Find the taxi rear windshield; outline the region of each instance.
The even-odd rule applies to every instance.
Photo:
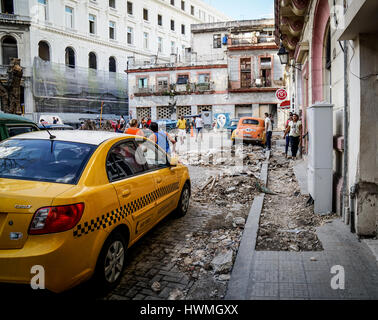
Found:
[[[95,145],[84,144],[80,143],[50,140],[13,139],[4,141],[0,143],[0,178],[20,179],[70,184],[75,184],[77,183],[86,164],[96,147]]]
[[[259,125],[259,121],[258,120],[250,119],[246,119],[241,123],[246,124],[255,125]]]

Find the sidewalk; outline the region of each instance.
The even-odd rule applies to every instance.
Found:
[[[251,208],[227,290],[226,299],[257,300],[297,299],[301,300],[318,299],[378,299],[378,263],[365,242],[360,242],[356,237],[340,219],[336,219],[329,223],[316,229],[318,238],[322,242],[324,251],[308,252],[297,252],[255,251],[255,247],[260,214],[262,209],[261,196],[255,199]],[[331,268],[336,265],[341,266],[345,269],[345,288],[335,290],[331,288],[331,279],[336,275],[331,273]],[[306,176],[304,168],[305,162],[298,162],[299,166],[294,170],[302,192],[307,192],[304,190]]]

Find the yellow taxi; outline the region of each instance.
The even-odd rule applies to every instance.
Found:
[[[190,179],[187,168],[168,155],[153,142],[145,138],[117,133],[93,131],[41,131],[17,136],[0,142],[0,282],[30,284],[35,266],[43,267],[45,288],[54,292],[61,292],[93,277],[101,288],[110,289],[119,283],[124,268],[126,250],[162,219],[173,211],[176,216],[184,216],[188,210],[190,195]]]
[[[237,142],[243,142],[248,143],[246,142],[257,143],[263,145],[265,144],[266,137],[265,128],[265,124],[264,119],[252,117],[242,117],[239,121],[237,127],[233,132],[231,138],[234,145]]]

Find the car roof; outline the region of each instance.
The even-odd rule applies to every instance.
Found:
[[[56,137],[52,140],[59,141],[64,141],[97,145],[99,145],[103,142],[110,139],[115,138],[133,136],[120,133],[101,131],[77,130],[49,130],[50,133]],[[46,130],[42,130],[12,137],[11,139],[25,139],[50,140],[50,136]]]
[[[264,121],[264,119],[256,117],[243,117],[238,120],[242,121],[241,120],[249,119],[261,121]]]
[[[35,124],[33,121],[27,118],[17,115],[5,113],[0,112],[0,122],[8,122],[19,123],[19,122]]]

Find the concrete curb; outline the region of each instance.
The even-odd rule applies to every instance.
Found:
[[[260,217],[263,206],[265,194],[263,193],[255,198],[252,204],[244,230],[239,248],[232,271],[230,281],[229,279],[225,300],[245,300],[247,295],[251,265],[255,252],[256,243],[259,226]],[[269,160],[270,156],[270,151],[266,151],[266,160],[262,165],[260,174],[260,178],[267,186]]]

